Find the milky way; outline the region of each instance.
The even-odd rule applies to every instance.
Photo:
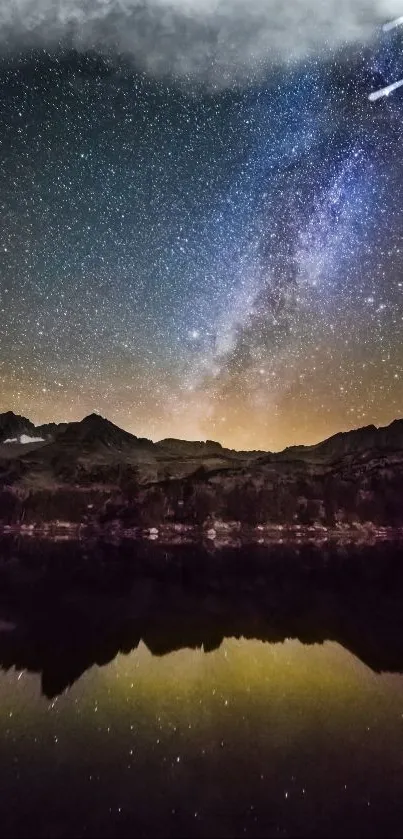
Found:
[[[336,431],[372,422],[381,425],[403,414],[403,236],[402,92],[372,103],[367,95],[403,76],[403,30],[381,31],[368,42],[273,65],[244,80],[213,86],[200,79],[152,74],[124,56],[68,47],[9,49],[0,62],[0,344],[1,410],[12,409],[37,421],[77,419],[95,409],[137,435],[153,437],[213,438],[233,447],[276,449],[297,442],[313,442]]]

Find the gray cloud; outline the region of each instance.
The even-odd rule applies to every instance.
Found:
[[[402,13],[403,0],[0,0],[0,49],[7,52],[27,47],[55,48],[60,43],[82,49],[114,50],[134,60],[138,66],[154,75],[169,73],[182,77],[191,74],[203,81],[225,84],[234,80],[241,81],[250,74],[271,65],[302,58],[325,47],[335,49],[347,43],[352,44],[368,40],[382,23]]]

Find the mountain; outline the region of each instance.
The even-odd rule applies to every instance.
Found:
[[[365,524],[403,526],[403,420],[396,420],[386,427],[369,426],[335,435],[313,446],[295,446],[278,453],[238,452],[223,448],[218,442],[165,439],[156,443],[146,438],[138,438],[97,414],[91,414],[79,422],[35,427],[28,419],[8,413],[0,415],[0,524],[62,520],[78,523],[89,522],[98,527],[125,528],[178,525],[215,528],[218,522],[237,522],[246,527],[277,526],[359,527]],[[26,434],[31,444],[4,443],[12,434],[18,441]]]
[[[166,438],[158,442],[158,447],[162,450],[173,453],[175,455],[182,454],[180,455],[196,456],[219,453],[220,454],[224,451],[222,445],[217,442],[209,440],[205,441],[189,441],[172,438]]]
[[[308,459],[313,458],[327,459],[332,460],[350,454],[354,454],[368,450],[379,451],[399,449],[403,449],[403,419],[396,419],[389,426],[376,428],[375,424],[346,432],[340,432],[315,445],[309,446],[299,446],[289,447],[277,455],[280,458],[287,457]]]
[[[68,425],[65,423],[49,423],[36,426],[27,418],[13,413],[11,410],[0,414],[0,444],[6,444],[17,443],[28,444],[32,440],[35,442],[42,442],[51,441]]]
[[[111,449],[115,449],[122,451],[137,446],[151,448],[155,445],[151,441],[144,438],[139,438],[123,430],[98,414],[92,413],[84,418],[83,421],[68,423],[63,430],[58,436],[58,444],[61,446],[75,446],[95,449],[102,446]]]
[[[8,412],[0,414],[0,444],[7,440],[17,439],[22,435],[30,436],[31,437],[38,436],[34,424],[27,418],[13,413],[12,411],[8,411]]]
[[[35,427],[36,434],[44,439],[49,441],[54,439],[67,427],[68,423],[56,423],[53,422],[44,424]]]
[[[223,449],[219,443],[166,440],[156,443],[146,438],[140,438],[122,429],[98,414],[93,413],[78,422],[57,426],[47,443],[28,446],[15,457],[15,446],[2,452],[0,447],[0,457],[13,457],[13,468],[18,470],[20,481],[37,486],[41,483],[48,488],[53,484],[58,485],[60,481],[77,484],[109,484],[115,480],[145,483],[171,477],[180,477],[194,472],[201,467],[209,469],[235,465],[239,459],[238,453]]]

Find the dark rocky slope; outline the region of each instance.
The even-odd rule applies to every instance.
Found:
[[[403,420],[397,420],[385,428],[368,427],[336,435],[315,446],[290,448],[280,453],[240,452],[224,449],[219,443],[164,440],[158,443],[131,435],[95,413],[80,422],[49,428],[50,439],[35,446],[18,447],[18,454],[12,457],[0,445],[0,520],[1,524],[37,523],[59,520],[112,528],[132,528],[179,524],[213,527],[219,522],[252,526],[294,525],[330,527],[359,526],[365,523],[397,527],[403,525]],[[26,419],[2,414],[0,418],[0,428],[22,427]]]

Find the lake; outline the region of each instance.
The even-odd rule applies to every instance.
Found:
[[[401,544],[288,546],[227,552],[162,546],[52,544],[10,539],[1,541],[0,606],[0,781],[0,835],[5,836],[324,836],[403,836],[403,552]]]

